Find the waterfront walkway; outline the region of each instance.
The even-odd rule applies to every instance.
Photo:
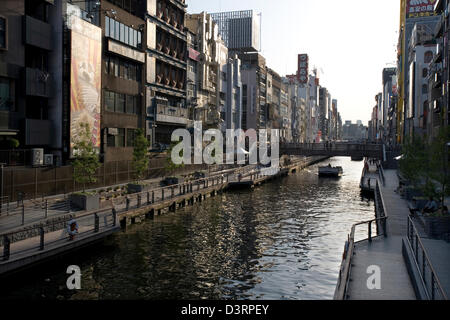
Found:
[[[398,186],[397,170],[387,170],[384,172],[385,178],[385,185],[380,184],[380,191],[384,202],[387,219],[387,238],[381,237],[374,239],[372,243],[367,240],[355,244],[354,253],[352,260],[352,266],[349,285],[347,291],[347,298],[361,300],[407,300],[416,299],[415,292],[408,273],[407,268],[402,255],[402,238],[407,236],[407,219],[409,215],[409,210],[406,201],[400,197],[396,190]],[[370,290],[367,285],[367,281],[370,276],[367,272],[368,266],[379,266],[381,273],[381,289]]]

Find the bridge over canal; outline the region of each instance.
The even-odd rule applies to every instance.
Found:
[[[355,143],[305,143],[301,144],[297,143],[280,143],[280,154],[283,155],[306,156],[321,156],[336,157],[371,158],[386,161],[386,149],[383,144]]]

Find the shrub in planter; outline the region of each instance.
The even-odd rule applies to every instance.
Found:
[[[426,232],[430,238],[439,239],[443,239],[446,235],[450,233],[450,216],[444,216],[439,212],[437,213],[423,217],[424,226]]]

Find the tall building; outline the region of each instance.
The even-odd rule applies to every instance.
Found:
[[[145,7],[141,1],[134,0],[130,2],[124,1],[102,0],[100,8],[100,24],[102,28],[102,35],[104,36],[102,56],[102,74],[101,83],[103,98],[101,117],[102,146],[101,150],[106,162],[115,161],[132,160],[136,130],[145,128],[146,113],[145,100],[146,41]],[[151,141],[151,134],[146,133]]]
[[[322,86],[319,90],[319,123],[318,125],[319,129],[319,133],[320,139],[318,140],[325,141],[329,139],[328,133],[329,135],[329,126],[330,120],[329,116],[331,101],[329,100],[330,98],[330,94],[329,94],[327,89],[323,87]]]
[[[225,43],[225,44],[230,51],[247,52],[256,52],[261,50],[260,45],[260,22],[253,10],[248,10],[244,11],[238,11],[214,13],[211,14],[212,19],[218,24],[218,31]]]
[[[185,15],[187,6],[184,0],[148,0],[146,10],[146,23],[147,31],[145,44],[147,53],[146,80],[146,102],[147,118],[146,123],[147,135],[152,143],[170,144],[172,131],[179,128],[186,128],[192,126],[188,105],[186,101],[187,95],[186,85],[187,69],[187,31],[185,27]]]
[[[186,26],[189,31],[196,34],[198,45],[198,61],[197,65],[198,79],[197,105],[195,109],[195,121],[202,121],[205,128],[217,128],[222,130],[240,128],[241,116],[241,91],[240,68],[240,61],[235,54],[229,54],[228,49],[218,33],[218,26],[208,13],[204,12],[199,14],[186,15]]]
[[[392,117],[392,113],[390,115],[391,105],[394,101],[394,87],[396,84],[395,80],[396,76],[396,68],[384,68],[382,75],[382,86],[383,90],[382,95],[382,116],[381,114],[383,132],[381,137],[384,142],[392,144],[395,139],[396,138],[392,139],[392,133],[390,130],[391,125],[389,123],[390,116]]]

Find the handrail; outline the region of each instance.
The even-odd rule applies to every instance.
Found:
[[[420,277],[425,289],[428,299],[437,300],[435,292],[437,288],[442,300],[448,300],[448,299],[443,289],[436,272],[431,262],[423,244],[421,240],[418,232],[411,218],[412,217],[408,217],[407,234],[407,240],[411,249],[414,254],[414,260],[419,271]],[[431,280],[429,283],[427,280],[426,273],[426,269],[427,265],[429,267]],[[419,248],[421,251],[421,255],[422,259],[419,258]],[[420,262],[419,260],[421,260],[421,266],[419,266]],[[428,288],[428,285],[431,285],[431,288]]]
[[[377,165],[380,178],[380,179],[382,183],[384,187],[385,185],[385,177],[384,170],[381,164],[381,163],[378,162]]]
[[[373,222],[377,223],[383,220],[383,234],[378,233],[377,237],[383,235],[387,237],[386,221],[388,217],[384,217],[358,223],[357,223],[352,226],[351,232],[349,236],[344,248],[343,259],[341,267],[339,273],[338,281],[335,292],[334,297],[335,300],[345,300],[347,296],[348,285],[350,280],[351,267],[351,263],[354,249],[355,241],[355,235],[356,227],[360,225],[368,224],[368,239],[357,241],[359,242],[367,240],[370,242],[373,240],[371,227]]]
[[[38,231],[35,236],[28,237],[24,239],[40,237],[39,246],[32,242],[28,244],[27,248],[22,248],[18,249],[18,253],[31,250],[43,251],[46,245],[60,241],[61,238],[51,240],[46,242],[45,234],[58,231],[63,230],[67,227],[67,222],[75,218],[74,217],[64,219],[48,224],[41,224],[37,226],[30,227],[26,230],[22,230],[10,231],[4,234],[0,235],[0,237],[3,241],[3,251],[2,260],[6,261],[10,260],[11,252],[11,242],[17,242],[10,239],[16,234],[27,232]],[[88,213],[75,217],[76,221],[79,222],[83,218],[87,218],[93,216],[95,222],[88,222],[88,224],[83,225],[79,224],[79,228],[84,230],[83,231],[79,230],[77,233],[78,235],[90,232],[99,233],[100,231],[100,220],[99,213],[104,213],[104,227],[107,228],[117,226],[117,212],[112,208],[104,209]],[[110,214],[112,217],[112,222],[107,221]],[[111,214],[107,212],[111,210]],[[20,241],[21,239],[16,240]]]

